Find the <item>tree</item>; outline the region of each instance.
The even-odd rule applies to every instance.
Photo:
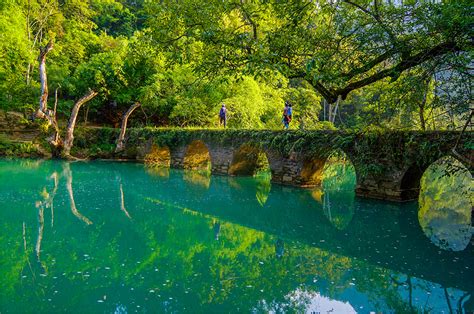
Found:
[[[177,16],[176,21],[165,26],[152,24],[156,34],[164,41],[174,42],[179,49],[184,42],[183,37],[191,37],[203,42],[207,49],[203,61],[198,68],[205,72],[236,71],[249,72],[258,75],[265,68],[275,69],[290,77],[304,78],[330,103],[335,103],[340,95],[343,101],[353,91],[386,78],[396,81],[402,73],[426,62],[436,60],[440,65],[446,63],[446,58],[472,49],[472,39],[469,23],[469,4],[465,1],[446,1],[442,3],[423,1],[413,1],[400,5],[378,1],[322,1],[308,1],[283,2],[277,1],[212,1],[197,7],[192,1],[163,1],[162,5],[150,5],[147,9],[161,17],[158,22],[168,23],[167,16]]]
[[[123,150],[125,145],[125,134],[127,127],[128,120],[129,116],[133,113],[134,110],[141,106],[142,105],[138,102],[134,104],[127,110],[122,119],[121,130],[118,138],[116,147],[115,152],[119,152]]]

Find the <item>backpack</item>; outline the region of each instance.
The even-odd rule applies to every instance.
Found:
[[[226,114],[226,108],[222,107],[220,110],[219,115],[221,118],[225,118]]]

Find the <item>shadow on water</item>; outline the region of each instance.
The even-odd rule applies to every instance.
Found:
[[[366,200],[345,196],[345,188],[319,192],[270,185],[258,178],[214,177],[205,186],[184,176],[184,171],[169,170],[169,177],[155,176],[144,171],[143,165],[93,162],[77,163],[44,162],[35,169],[25,168],[13,161],[0,161],[0,220],[4,231],[0,236],[0,286],[0,308],[10,312],[22,300],[31,300],[23,305],[25,311],[49,312],[77,309],[87,312],[104,312],[145,310],[168,311],[228,312],[238,310],[248,312],[288,311],[293,312],[331,310],[338,312],[441,312],[472,311],[473,282],[464,279],[473,277],[473,247],[469,243],[462,251],[441,250],[427,238],[418,224],[416,204],[397,204]],[[24,252],[37,255],[32,246],[40,237],[36,228],[39,216],[41,236],[40,257],[48,268],[47,276],[33,275]],[[38,215],[41,205],[46,210],[49,199],[55,212],[45,210]],[[351,211],[345,211],[342,204],[350,204]],[[40,205],[34,206],[41,191]],[[336,172],[347,171],[337,167]],[[27,244],[23,251],[23,239]]]

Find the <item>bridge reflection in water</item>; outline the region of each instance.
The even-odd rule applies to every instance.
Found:
[[[117,308],[136,309],[137,307],[167,311],[231,311],[237,309],[245,311],[277,311],[314,309],[341,312],[395,311],[400,312],[430,310],[435,312],[471,310],[474,288],[473,251],[472,243],[458,251],[442,249],[432,243],[419,226],[416,203],[396,204],[355,198],[346,193],[341,197],[334,191],[310,191],[274,185],[270,188],[259,178],[211,177],[204,185],[201,177],[170,169],[169,176],[157,176],[146,172],[142,165],[109,163],[77,163],[69,165],[48,161],[32,169],[13,170],[12,162],[0,162],[0,178],[5,178],[5,172],[16,174],[13,180],[0,180],[0,216],[5,231],[0,239],[2,254],[0,308],[8,309],[24,298],[35,301],[25,311],[36,309],[40,312],[50,309],[53,303],[57,309],[69,309],[72,305],[91,312],[113,311]],[[41,210],[41,267],[36,269],[34,261],[36,253],[31,247],[38,238],[38,210]],[[42,206],[34,207],[35,201],[54,201],[54,226],[44,223],[53,217]],[[93,224],[84,223],[72,209],[72,204],[81,217],[88,217]],[[24,251],[20,233],[23,221],[26,242]],[[44,186],[53,196],[45,198]],[[325,200],[328,196],[331,207],[329,211]]]

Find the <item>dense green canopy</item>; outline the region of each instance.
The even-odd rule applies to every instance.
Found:
[[[229,126],[239,128],[279,128],[285,99],[295,106],[291,128],[351,128],[364,129],[368,127],[418,129],[454,128],[464,123],[471,99],[473,21],[470,1],[316,0],[279,1],[275,0],[177,1],[86,0],[5,0],[0,5],[0,109],[32,113],[37,107],[40,91],[38,64],[39,49],[51,40],[55,46],[46,59],[50,91],[58,89],[60,114],[67,118],[73,102],[89,89],[98,90],[99,96],[91,102],[80,116],[80,121],[117,126],[124,111],[135,101],[144,104],[131,121],[132,125],[187,126],[213,127],[218,125],[218,111],[222,102],[228,104]]]

